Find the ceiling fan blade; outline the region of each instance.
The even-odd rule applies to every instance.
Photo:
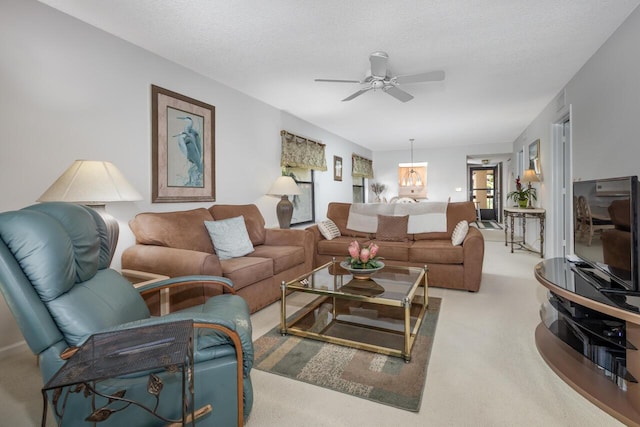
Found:
[[[395,86],[391,85],[384,87],[383,91],[389,94],[402,102],[406,102],[409,101],[414,98],[413,96]]]
[[[370,55],[371,71],[371,75],[373,76],[385,78],[387,74],[387,69],[388,55],[384,52],[378,51],[374,52]]]
[[[362,89],[356,92],[341,101],[349,101],[361,95],[370,90],[372,89],[370,88],[365,88],[367,89]]]
[[[444,71],[434,71],[416,74],[410,75],[399,76],[395,77],[395,81],[400,84],[414,83],[434,81],[440,81],[444,80],[445,76]]]
[[[362,83],[358,80],[350,80],[330,79],[315,79],[316,82],[328,82],[347,83]]]

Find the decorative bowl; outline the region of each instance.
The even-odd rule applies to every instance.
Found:
[[[382,265],[377,268],[366,269],[358,268],[352,268],[350,264],[346,261],[340,263],[341,267],[349,272],[355,279],[364,280],[368,280],[374,274],[378,271],[384,268],[384,262],[378,262]]]
[[[360,295],[370,297],[375,297],[385,292],[385,288],[378,284],[372,279],[355,279],[355,278],[339,289],[342,292],[355,295]]]

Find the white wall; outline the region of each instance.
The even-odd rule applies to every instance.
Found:
[[[29,0],[3,0],[0,13],[0,39],[3,45],[0,66],[0,212],[31,205],[75,159],[109,160],[115,164],[144,197],[144,201],[108,205],[106,209],[120,221],[121,234],[113,266],[119,269],[121,251],[132,244],[134,239],[127,223],[137,212],[181,210],[209,206],[213,203],[185,203],[151,204],[151,99],[150,88],[153,84],[216,106],[216,204],[256,203],[270,226],[277,226],[275,207],[279,199],[265,195],[273,181],[280,175],[280,130],[285,129],[327,143],[328,172],[316,173],[316,217],[325,215],[327,200],[351,200],[350,156],[353,151],[371,158],[370,151],[221,84],[170,62],[37,2]],[[4,302],[0,297],[0,352],[23,339]],[[345,165],[343,183],[333,182],[333,154],[342,155]]]
[[[512,149],[512,143],[498,143],[492,144],[444,147],[424,149],[418,149],[414,147],[414,164],[427,162],[427,196],[429,201],[446,201],[450,196],[452,201],[463,201],[468,200],[467,155],[483,154],[484,155],[509,153]],[[401,149],[392,151],[379,151],[374,153],[374,179],[370,181],[383,183],[388,187],[381,196],[388,199],[398,195],[398,164],[403,163],[410,163],[411,158],[410,143]],[[455,191],[458,187],[463,190],[459,192]]]
[[[545,229],[546,257],[554,256],[555,223],[560,219],[554,214],[557,208],[554,204],[555,196],[549,183],[551,176],[552,154],[552,127],[571,107],[572,145],[572,179],[588,179],[634,175],[640,175],[640,86],[638,78],[640,74],[640,56],[637,51],[640,38],[640,8],[634,11],[628,18],[576,74],[564,88],[565,95],[564,108],[560,109],[557,96],[513,143],[513,157],[524,146],[539,138],[541,142],[541,155],[543,182],[539,184],[538,205],[547,209],[547,225]],[[534,240],[538,230],[529,228],[528,241]]]

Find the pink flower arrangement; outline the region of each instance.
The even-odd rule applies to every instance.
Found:
[[[348,248],[350,256],[346,260],[352,268],[365,269],[369,269],[381,267],[382,265],[378,260],[382,258],[376,258],[379,249],[378,245],[371,243],[369,246],[361,248],[359,243],[356,241],[352,241]]]

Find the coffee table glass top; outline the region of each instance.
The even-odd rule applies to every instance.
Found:
[[[292,281],[282,284],[281,329],[282,334],[290,334],[404,358],[409,362],[414,341],[425,313],[428,301],[427,268],[388,266],[372,275],[370,279],[356,279],[346,270],[340,267],[339,262],[335,261],[326,264]],[[315,299],[290,317],[287,316],[286,295],[297,292],[318,295]]]
[[[356,297],[375,298],[384,304],[383,300],[387,300],[386,304],[395,302],[401,304],[406,298],[411,296],[418,283],[425,273],[425,269],[412,267],[388,266],[372,275],[370,280],[356,279],[346,270],[340,267],[339,262],[335,261],[326,264],[316,269],[312,272],[287,283],[287,289],[328,295],[339,294],[345,297]]]

